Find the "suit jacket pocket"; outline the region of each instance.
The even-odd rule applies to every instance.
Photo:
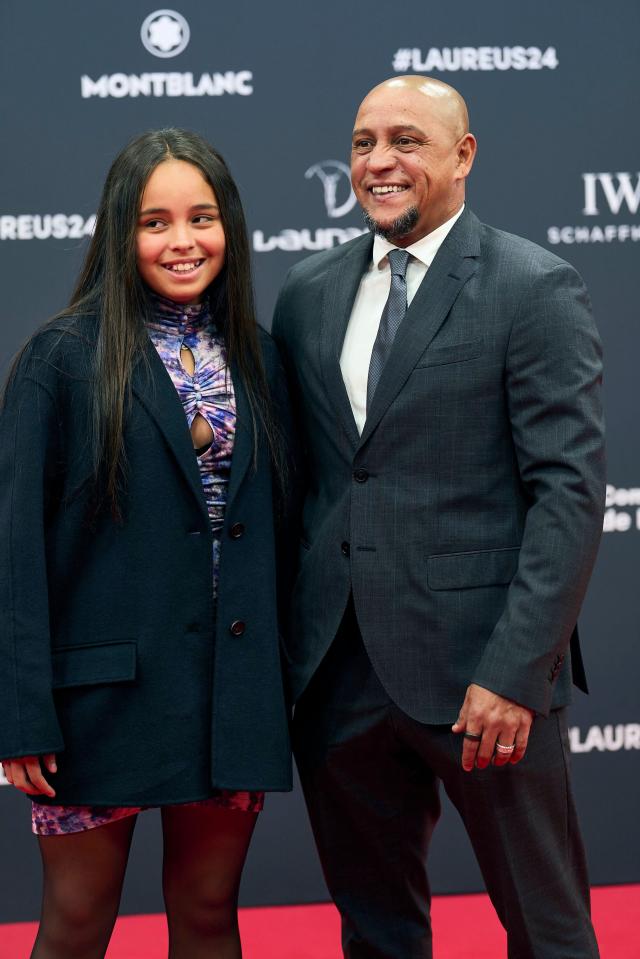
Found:
[[[513,578],[517,569],[520,547],[503,548],[436,555],[429,556],[427,562],[427,577],[429,587],[433,590],[464,589],[484,586],[508,584]]]
[[[472,341],[463,342],[443,347],[429,347],[424,353],[416,365],[416,369],[420,368],[466,361],[474,358],[478,356],[482,353],[483,345],[483,340],[479,338]]]
[[[59,689],[90,685],[132,681],[136,676],[136,640],[114,640],[74,646],[59,647],[52,653],[53,675],[53,689]]]

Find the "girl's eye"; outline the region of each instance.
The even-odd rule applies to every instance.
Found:
[[[213,223],[215,219],[212,215],[201,214],[193,218],[193,223],[204,224],[208,224]]]
[[[164,221],[157,219],[154,219],[146,221],[141,225],[144,227],[153,229],[158,228],[164,225]]]

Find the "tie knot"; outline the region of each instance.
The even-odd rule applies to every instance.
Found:
[[[409,252],[402,249],[395,248],[389,251],[388,256],[392,276],[399,276],[405,279],[407,266],[410,256]]]

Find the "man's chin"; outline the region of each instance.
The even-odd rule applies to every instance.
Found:
[[[419,210],[414,206],[406,209],[394,217],[387,217],[383,220],[363,208],[363,216],[366,224],[372,232],[392,242],[404,238],[414,230],[419,220]]]

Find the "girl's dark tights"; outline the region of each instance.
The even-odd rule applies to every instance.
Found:
[[[241,959],[241,949],[237,918],[238,893],[243,865],[258,814],[225,809],[219,806],[165,806],[162,811],[164,846],[163,875],[163,890],[169,930],[168,959]]]
[[[165,807],[161,810],[164,843],[163,888],[169,933],[169,959],[242,959],[237,920],[237,901],[241,873],[257,815],[218,807],[197,805]],[[103,959],[116,919],[136,815],[80,833],[38,838],[43,863],[44,881],[41,921],[30,959]]]

